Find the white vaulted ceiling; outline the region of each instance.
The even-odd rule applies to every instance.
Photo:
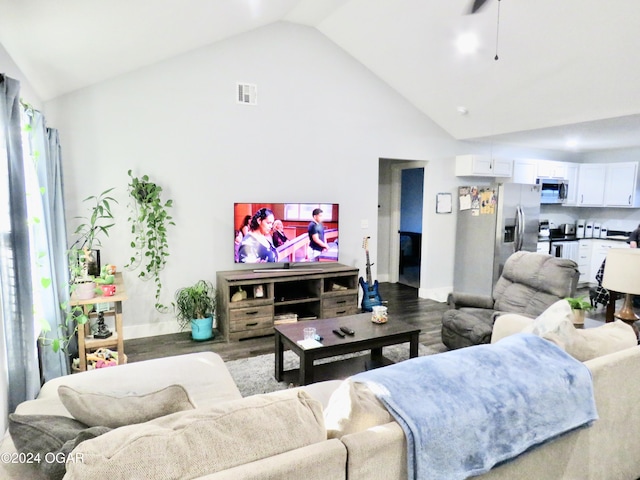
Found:
[[[373,72],[458,140],[491,137],[504,142],[553,149],[567,149],[565,141],[576,140],[580,151],[640,145],[640,0],[492,0],[476,15],[466,15],[472,0],[27,0],[0,0],[0,42],[45,101],[75,90],[273,22],[290,21],[316,28]],[[478,50],[472,54],[459,54],[455,45],[458,35],[471,32],[478,36]],[[468,112],[464,116],[458,112],[461,106]],[[496,47],[500,59],[495,62]]]

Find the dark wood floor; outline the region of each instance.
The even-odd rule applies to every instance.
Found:
[[[274,349],[274,336],[270,336],[227,343],[220,339],[195,343],[191,338],[190,331],[182,333],[125,340],[125,350],[129,362],[133,362],[188,353],[206,351],[215,351],[226,361],[272,353]],[[419,298],[417,294],[418,289],[400,284],[382,283],[379,285],[381,297],[387,302],[390,319],[399,318],[421,329],[420,342],[439,351],[447,351],[446,347],[441,342],[441,323],[442,313],[449,308],[447,304]],[[600,307],[597,311],[590,312],[589,317],[604,321],[604,308]],[[580,289],[578,295],[588,295],[588,289]]]
[[[219,339],[201,342],[193,342],[189,331],[181,333],[125,340],[125,350],[129,362],[133,362],[188,353],[206,351],[213,351],[217,353],[226,361],[266,354],[274,352],[274,336],[270,336],[227,343]],[[442,312],[448,308],[446,304],[431,300],[418,298],[417,289],[400,284],[381,283],[379,289],[381,297],[387,303],[390,322],[395,317],[421,328],[420,343],[445,352],[446,348],[441,342],[441,337],[440,333]]]

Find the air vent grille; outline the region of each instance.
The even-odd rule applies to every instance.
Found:
[[[237,102],[241,104],[248,105],[257,105],[257,85],[253,84],[241,83],[237,83]]]

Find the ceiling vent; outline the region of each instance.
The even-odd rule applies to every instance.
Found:
[[[257,85],[253,84],[237,83],[237,102],[241,104],[250,105],[257,105]]]

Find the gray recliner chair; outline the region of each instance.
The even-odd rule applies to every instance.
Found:
[[[495,318],[503,313],[517,313],[532,317],[536,317],[559,299],[574,296],[579,276],[578,266],[574,261],[555,257],[545,254],[520,251],[510,256],[505,263],[503,271],[494,288],[492,296],[484,296],[459,292],[454,292],[449,295],[448,302],[452,309],[445,312],[442,319],[442,341],[449,349],[453,349],[480,344],[490,343]]]

